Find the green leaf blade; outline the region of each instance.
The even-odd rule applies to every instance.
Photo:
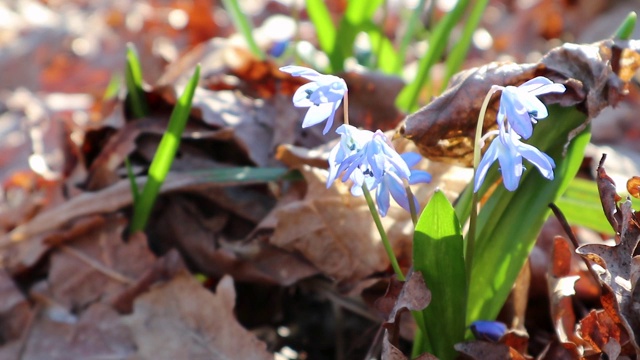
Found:
[[[432,349],[424,349],[443,359],[456,358],[455,344],[463,340],[465,331],[465,314],[467,293],[463,239],[459,222],[453,208],[442,192],[437,190],[425,208],[418,221],[414,235],[414,245],[413,257],[414,269],[421,272],[432,295],[431,304],[422,312],[426,330],[427,342]]]
[[[128,43],[127,46],[125,74],[125,80],[127,87],[127,103],[128,107],[131,111],[134,118],[141,118],[147,115],[149,112],[142,84],[142,70],[136,48],[132,43]]]
[[[402,110],[406,112],[411,112],[417,109],[417,102],[421,91],[426,85],[430,83],[430,73],[431,69],[442,56],[447,45],[451,32],[455,26],[463,16],[469,4],[469,0],[459,0],[453,10],[446,14],[445,16],[437,25],[429,39],[429,47],[427,52],[421,59],[419,65],[418,73],[414,80],[403,89],[396,99],[396,105]]]
[[[150,166],[148,179],[138,200],[134,205],[134,213],[131,223],[130,229],[131,233],[144,230],[160,189],[165,180],[180,144],[181,137],[189,117],[193,98],[199,80],[200,72],[200,65],[197,65],[193,75],[186,87],[182,95],[178,100],[172,112],[167,130],[163,136]]]
[[[251,25],[241,8],[237,0],[222,0],[222,2],[236,28],[243,36],[250,50],[254,56],[260,60],[266,60],[266,55],[258,45],[253,37],[253,30]]]

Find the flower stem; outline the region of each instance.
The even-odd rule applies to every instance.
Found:
[[[405,189],[409,203],[409,208],[413,225],[414,225],[414,229],[417,224],[417,210],[416,208],[414,200],[413,202],[414,197],[411,189],[407,180],[405,179],[404,178],[404,183]]]
[[[373,201],[373,199],[366,185],[367,184],[363,184],[362,189],[370,211],[373,219],[379,232],[382,241],[393,269],[396,275],[400,281],[405,281],[405,277],[398,263],[387,235],[381,222],[381,220],[378,212]]]
[[[469,221],[469,228],[466,240],[465,257],[465,261],[467,280],[467,287],[470,287],[471,273],[475,248],[475,238],[476,234],[478,194],[474,191],[472,195],[471,211]],[[482,131],[487,108],[492,95],[503,87],[493,85],[490,89],[485,98],[481,107],[477,123],[474,143],[473,172],[473,178],[471,186],[474,186],[474,183],[478,166],[481,158],[482,142]]]
[[[343,100],[344,121],[344,124],[349,125],[348,105],[348,92],[345,92],[345,94]]]

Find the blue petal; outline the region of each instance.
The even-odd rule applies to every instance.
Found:
[[[378,208],[378,211],[383,218],[387,213],[390,206],[390,202],[389,191],[386,181],[382,181],[377,189],[376,200]]]
[[[333,104],[332,112],[331,113],[328,118],[327,122],[324,129],[323,130],[323,135],[326,135],[331,128],[333,124],[337,108],[340,106],[341,100],[338,100],[337,102]]]
[[[314,105],[309,108],[302,123],[302,127],[305,128],[312,126],[321,122],[325,120],[332,114],[333,108],[333,104],[329,103],[324,103],[319,105]]]
[[[482,184],[491,165],[497,160],[498,156],[499,139],[497,138],[492,141],[480,162],[477,169],[474,182],[474,192],[477,192]]]
[[[387,181],[391,194],[391,195],[398,204],[407,211],[410,211],[409,201],[407,197],[407,193],[403,183],[401,179],[394,173],[390,173],[387,177]],[[417,201],[414,196],[413,199],[417,210],[419,207]]]
[[[522,165],[522,156],[517,152],[513,143],[508,140],[504,143],[501,136],[500,138],[494,139],[494,142],[498,142],[500,148],[498,152],[498,160],[500,164],[501,172],[505,188],[510,191],[515,191],[517,188],[524,169]],[[507,140],[511,135],[507,135]]]
[[[540,76],[526,82],[518,87],[518,88],[527,92],[535,96],[549,93],[553,93],[557,92],[561,93],[566,90],[563,84],[554,83],[546,77]]]
[[[310,95],[309,94],[317,90],[318,84],[312,82],[303,85],[297,89],[293,96],[293,104],[297,107],[307,107],[314,106],[314,103],[309,99]]]
[[[531,91],[530,92],[531,94],[537,96],[550,93],[563,93],[566,91],[566,87],[564,85],[556,83],[544,86]]]
[[[310,99],[314,104],[329,102],[335,102],[341,100],[344,96],[346,91],[340,82],[336,82],[328,83],[323,82],[318,84],[317,90],[310,95]],[[336,79],[341,80],[337,76]]]
[[[518,98],[524,106],[530,117],[537,119],[543,119],[548,116],[548,112],[546,107],[538,98],[533,95],[529,93],[520,91],[518,94]]]
[[[328,160],[329,166],[329,174],[327,180],[326,186],[328,189],[336,179],[338,173],[337,172],[340,163],[336,161],[337,156],[341,149],[339,142],[330,152]]]
[[[432,179],[432,177],[428,172],[421,170],[411,170],[411,174],[409,178],[409,184],[414,185],[414,184],[423,183],[430,183]]]
[[[309,68],[298,66],[293,65],[289,65],[280,68],[279,70],[290,74],[293,76],[300,76],[312,81],[315,81],[320,79],[324,76],[316,71]]]
[[[553,159],[533,146],[528,144],[521,143],[517,146],[519,151],[523,157],[535,165],[539,170],[542,176],[552,181],[554,177],[553,169],[555,166]]]
[[[415,152],[405,152],[407,153],[400,154],[400,155],[407,165],[408,167],[412,167],[417,165],[422,159],[421,155]]]
[[[507,120],[513,130],[527,140],[532,135],[533,127],[529,113],[526,107],[520,100],[516,91],[516,88],[508,86],[503,90],[500,102],[500,107],[503,107],[507,117]]]
[[[551,80],[547,78],[542,76],[539,76],[534,78],[527,81],[519,86],[517,87],[520,89],[529,92],[534,91],[546,85],[554,84]]]

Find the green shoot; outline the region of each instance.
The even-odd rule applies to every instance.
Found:
[[[252,54],[260,60],[265,60],[266,56],[260,47],[258,46],[253,37],[252,27],[250,23],[240,7],[238,0],[222,0],[223,5],[229,14],[237,30],[243,35]]]
[[[156,153],[149,169],[149,177],[138,200],[134,205],[134,213],[130,228],[131,233],[144,230],[148,221],[154,203],[161,187],[169,171],[180,143],[181,137],[189,117],[193,97],[198,83],[200,71],[200,67],[198,64],[192,77],[186,87],[182,95],[178,100],[174,108],[170,118],[168,128],[161,140]]]
[[[631,36],[635,28],[636,23],[637,19],[637,15],[635,11],[631,11],[624,20],[618,28],[613,36],[616,39],[624,40],[628,40]]]
[[[127,100],[127,104],[132,113],[134,118],[140,118],[146,116],[149,112],[142,86],[142,72],[138,54],[136,48],[132,43],[127,43],[127,52],[126,56],[127,60],[126,66],[125,77],[128,93]]]
[[[422,89],[430,83],[430,73],[431,69],[442,56],[447,45],[451,32],[456,24],[460,21],[469,3],[469,0],[459,0],[453,10],[446,14],[444,18],[437,24],[429,39],[429,48],[424,57],[420,60],[418,73],[414,80],[403,89],[396,100],[396,104],[402,111],[409,112],[416,110],[418,106],[418,99]]]

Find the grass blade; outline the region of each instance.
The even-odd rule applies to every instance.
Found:
[[[408,22],[408,24],[404,34],[401,40],[397,54],[398,54],[395,64],[394,63],[393,73],[397,74],[401,74],[403,66],[404,66],[405,58],[408,47],[411,42],[416,31],[420,17],[423,12],[427,2],[427,0],[420,0],[420,1],[416,8],[412,12]]]
[[[134,118],[140,118],[145,116],[149,113],[142,85],[142,72],[140,63],[136,48],[132,43],[128,43],[126,57],[127,60],[125,72],[125,79],[128,92],[126,101],[129,109],[132,113]]]
[[[253,55],[260,60],[265,60],[267,55],[259,48],[253,37],[252,27],[250,23],[239,5],[238,0],[222,0],[223,5],[229,14],[236,28],[244,37]]]
[[[192,77],[186,87],[182,95],[178,100],[172,112],[167,130],[162,138],[150,167],[148,180],[144,187],[139,199],[134,205],[134,214],[131,223],[130,229],[131,233],[144,230],[156,199],[160,189],[169,171],[180,143],[181,137],[190,113],[192,101],[199,79],[200,67],[198,64]]]
[[[426,85],[430,83],[430,72],[432,67],[442,56],[447,45],[450,34],[455,25],[459,22],[469,4],[469,0],[459,0],[454,8],[438,23],[430,37],[428,51],[420,60],[418,73],[414,80],[403,89],[396,100],[396,105],[402,110],[406,112],[411,112],[417,109],[417,102],[421,91]]]
[[[441,92],[448,86],[449,79],[460,70],[465,59],[472,41],[473,35],[478,26],[489,0],[480,0],[475,2],[473,8],[469,17],[466,21],[461,37],[452,50],[447,59],[445,75],[442,85]]]
[[[306,0],[306,6],[308,15],[315,27],[319,45],[322,51],[326,54],[330,54],[334,52],[335,44],[337,37],[337,31],[332,21],[331,15],[324,1],[320,0]]]

